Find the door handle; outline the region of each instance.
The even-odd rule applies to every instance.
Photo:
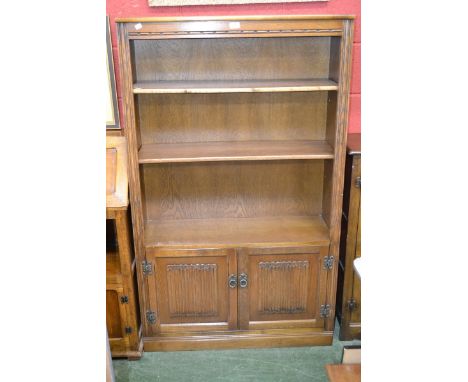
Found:
[[[233,274],[231,274],[228,279],[228,284],[230,288],[236,288],[237,286],[237,275]]]
[[[246,288],[248,285],[248,275],[245,273],[241,273],[239,277],[239,284],[241,288]]]

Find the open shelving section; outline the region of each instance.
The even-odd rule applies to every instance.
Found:
[[[209,18],[118,19],[120,63],[129,152],[130,190],[139,287],[146,350],[176,350],[212,347],[238,347],[328,344],[332,341],[336,271],[333,262],[337,257],[349,91],[353,16],[297,16],[217,17]]]

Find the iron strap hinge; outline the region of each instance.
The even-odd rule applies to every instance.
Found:
[[[349,311],[352,311],[358,307],[357,301],[353,298],[352,298],[347,301],[347,307]]]
[[[331,308],[330,304],[325,304],[320,306],[320,317],[323,318],[328,318],[330,316],[330,312]]]
[[[333,268],[334,260],[334,256],[325,256],[324,259],[324,269],[331,270]]]
[[[147,321],[151,324],[155,324],[156,322],[156,315],[154,311],[147,311],[146,314]]]
[[[359,175],[357,178],[356,176],[355,183],[355,187],[357,188],[361,188],[361,178]]]
[[[147,262],[145,259],[143,262],[142,260],[142,270],[144,275],[147,276],[153,274],[153,266],[151,262]]]
[[[122,304],[130,302],[129,301],[129,299],[127,295],[122,295],[124,296],[121,296],[120,300]]]

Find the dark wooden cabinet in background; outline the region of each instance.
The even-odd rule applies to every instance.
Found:
[[[348,113],[353,16],[248,16],[214,17],[125,19],[117,20],[124,111],[129,152],[129,180],[142,321],[145,350],[166,350],[331,344],[334,325],[337,268]]]
[[[349,134],[345,174],[345,182],[343,204],[342,229],[340,248],[340,263],[338,281],[337,310],[337,316],[340,322],[340,340],[347,340],[360,339],[361,335],[361,283],[360,278],[356,273],[353,266],[353,260],[361,256],[361,210],[361,134]]]

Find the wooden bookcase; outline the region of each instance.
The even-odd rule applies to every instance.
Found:
[[[236,16],[227,17],[119,19],[117,23],[124,113],[129,152],[129,178],[136,257],[138,261],[138,281],[145,350],[167,350],[331,344],[334,324],[338,252],[348,111],[353,16]]]

